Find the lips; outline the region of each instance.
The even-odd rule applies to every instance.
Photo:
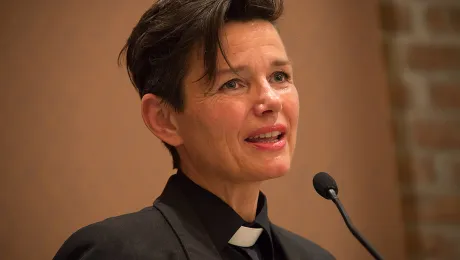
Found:
[[[262,142],[274,142],[280,139],[281,139],[284,134],[279,131],[274,131],[263,134],[262,134],[255,136],[250,137],[245,140],[248,142],[253,142],[251,143]]]
[[[246,141],[252,143],[274,143],[282,139],[284,136],[286,132],[286,127],[283,125],[279,124],[277,125],[269,126],[260,128],[250,134],[245,140]]]

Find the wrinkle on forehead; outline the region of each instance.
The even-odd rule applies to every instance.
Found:
[[[245,22],[230,22],[223,28],[221,40],[223,51],[230,62],[233,63],[237,62],[237,57],[239,53],[245,53],[249,52],[253,49],[259,49],[262,47],[272,47],[274,51],[279,51],[283,56],[287,56],[285,53],[285,48],[276,28],[271,23],[266,21],[256,20],[257,21]],[[223,57],[223,53],[219,52],[217,57],[218,67],[222,68],[226,68],[229,66]],[[249,26],[237,26],[243,24],[247,25]]]
[[[238,51],[238,46],[250,44],[251,47],[260,46],[261,37],[266,41],[281,43],[279,36],[277,31],[271,23],[266,21],[257,21],[245,22],[231,22],[225,25],[222,31],[221,42],[225,51],[230,50],[234,51]],[[236,26],[240,24],[244,24],[249,26]],[[266,32],[276,32],[275,34]],[[244,46],[246,50],[248,46]],[[233,49],[237,48],[237,50]]]

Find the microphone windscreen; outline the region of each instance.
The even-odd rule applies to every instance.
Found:
[[[333,189],[337,195],[338,193],[338,189],[337,185],[335,181],[328,173],[324,172],[319,172],[314,176],[313,181],[313,185],[317,193],[326,199],[331,199],[330,195],[328,191],[331,189]]]

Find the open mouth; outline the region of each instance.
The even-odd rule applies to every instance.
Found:
[[[277,131],[273,131],[268,133],[258,135],[256,136],[249,137],[245,139],[246,142],[255,143],[275,143],[281,140],[282,140],[285,135],[285,133],[283,132]]]

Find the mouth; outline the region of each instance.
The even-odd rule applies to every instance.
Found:
[[[281,150],[286,146],[287,142],[286,138],[287,128],[284,124],[277,124],[276,125],[268,126],[260,128],[249,135],[245,140],[246,143],[259,150],[270,151],[277,151]]]
[[[277,131],[272,131],[270,132],[261,134],[249,137],[245,139],[246,142],[253,143],[275,143],[281,141],[285,136],[285,132]]]

